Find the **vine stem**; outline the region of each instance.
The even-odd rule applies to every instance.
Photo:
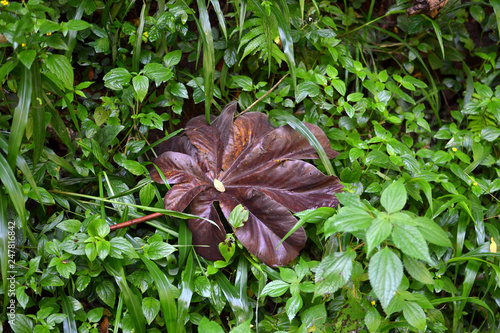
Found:
[[[164,215],[161,213],[155,213],[131,220],[113,225],[109,226],[111,231],[118,229],[124,228],[133,225],[147,221],[157,218],[161,217]]]
[[[275,89],[289,74],[288,73],[282,77],[273,87],[262,96],[259,98],[243,111],[236,116],[237,117],[247,112],[254,106],[263,99]]]

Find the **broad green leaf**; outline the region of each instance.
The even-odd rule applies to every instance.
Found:
[[[81,292],[82,291],[88,286],[91,280],[91,277],[87,275],[80,275],[76,280],[75,284],[76,284],[77,291]]]
[[[382,193],[380,201],[382,206],[385,208],[388,213],[393,213],[403,209],[406,203],[407,199],[407,193],[405,188],[401,180],[399,180],[394,182],[385,189]]]
[[[365,318],[365,324],[367,327],[370,333],[372,333],[376,332],[380,325],[382,319],[379,313],[375,307],[370,307],[366,313]]]
[[[286,302],[286,312],[289,320],[292,321],[295,317],[300,309],[301,309],[303,305],[303,301],[301,296],[299,295],[301,294],[296,294],[289,298]]]
[[[108,255],[110,251],[110,247],[111,247],[109,242],[104,240],[103,240],[96,242],[96,248],[97,254],[101,260],[104,260]]]
[[[414,220],[417,225],[418,229],[425,239],[429,242],[436,245],[447,247],[453,247],[453,246],[448,236],[444,230],[432,220],[426,217],[419,217]]]
[[[302,325],[299,328],[299,332],[309,332],[308,328],[320,327],[326,322],[327,318],[327,314],[325,306],[325,303],[323,303],[318,305],[310,307],[303,311],[301,314]]]
[[[311,81],[305,81],[297,85],[296,98],[296,102],[298,103],[308,96],[311,97],[315,97],[319,95],[320,91],[319,86],[313,82]]]
[[[160,301],[155,298],[151,297],[146,297],[143,299],[142,308],[143,312],[148,324],[151,324],[157,316],[161,308]]]
[[[199,332],[210,333],[224,333],[224,331],[220,326],[220,325],[215,322],[210,320],[205,317],[203,317],[200,322],[198,328]]]
[[[150,183],[149,183],[144,186],[140,189],[139,196],[141,204],[145,206],[149,206],[155,197],[155,187]]]
[[[57,227],[59,229],[73,233],[75,233],[79,232],[81,226],[81,222],[77,220],[72,219],[68,219],[58,224]]]
[[[344,207],[339,210],[338,214],[328,219],[325,223],[325,234],[330,235],[336,232],[352,232],[365,229],[370,226],[374,218],[366,211],[362,209],[355,207]]]
[[[157,87],[162,83],[168,81],[172,76],[172,71],[168,68],[164,67],[162,64],[156,63],[148,63],[144,68],[142,71],[148,78],[155,81],[156,87]]]
[[[171,92],[173,95],[184,99],[188,99],[189,97],[188,92],[184,84],[180,82],[176,82],[172,87]]]
[[[435,284],[431,274],[422,262],[409,256],[404,255],[403,260],[404,266],[408,273],[415,279],[425,284]]]
[[[274,280],[276,281],[272,281],[266,285],[263,289],[261,293],[261,297],[264,296],[268,295],[271,297],[277,297],[282,295],[289,289],[290,285],[287,283],[283,281],[279,280]]]
[[[128,70],[124,68],[114,68],[107,73],[103,78],[105,86],[110,89],[115,90],[121,90],[125,86],[129,84],[132,77]]]
[[[73,68],[67,57],[63,55],[53,54],[54,53],[49,53],[46,59],[46,65],[50,73],[54,74],[58,78],[59,78],[64,85],[68,90],[72,90],[73,88],[74,75]]]
[[[375,218],[368,229],[366,233],[367,247],[367,255],[370,255],[371,251],[389,237],[391,233],[393,228],[391,223],[388,218],[390,216],[384,216],[383,215]]]
[[[335,89],[340,94],[343,96],[345,95],[346,91],[346,87],[345,82],[339,79],[332,79],[332,85]]]
[[[63,277],[67,279],[76,272],[76,265],[73,261],[65,260],[59,260],[56,264],[56,269],[59,274]]]
[[[182,57],[182,51],[180,50],[175,50],[168,53],[164,56],[163,61],[165,65],[167,68],[177,65],[180,61]]]
[[[423,260],[432,263],[432,261],[429,255],[429,251],[427,243],[417,227],[406,225],[396,225],[393,230],[392,237],[395,245],[404,253],[417,259]]]
[[[414,302],[410,302],[406,301],[408,302],[404,302],[403,309],[403,314],[404,318],[408,321],[408,323],[416,328],[421,331],[424,331],[426,326],[426,316],[421,306]]]
[[[85,253],[88,258],[91,262],[95,260],[97,256],[97,251],[95,243],[91,242],[93,243],[87,243],[85,246]]]
[[[243,205],[239,204],[232,211],[229,216],[228,221],[231,226],[235,229],[243,226],[244,224],[248,219],[249,215],[249,211],[244,208]]]
[[[123,160],[122,166],[127,170],[134,175],[139,176],[143,175],[144,174],[146,170],[145,169],[139,162],[131,160],[125,160],[124,162]]]
[[[83,20],[69,20],[66,24],[66,26],[69,30],[78,31],[86,29],[91,27],[93,25]]]
[[[403,275],[403,266],[398,256],[388,247],[386,247],[374,255],[371,259],[368,266],[369,280],[375,294],[379,299],[383,308],[386,309],[402,281]]]
[[[174,252],[175,252],[175,248],[171,245],[163,242],[152,242],[154,243],[148,245],[146,250],[146,246],[145,251],[150,260],[157,260],[168,257],[168,256]]]
[[[26,68],[30,69],[32,64],[35,59],[36,55],[36,51],[34,50],[25,50],[21,52],[20,52],[18,56],[18,59],[23,63]]]
[[[95,236],[104,237],[108,235],[110,231],[109,225],[102,219],[98,218],[95,218],[89,223],[88,228],[88,234],[91,236]]]
[[[331,254],[323,258],[320,264],[318,265],[315,278],[316,285],[315,292],[315,296],[329,293],[333,293],[344,286],[349,280],[352,272],[353,264],[353,260],[355,259],[356,255],[355,251],[348,251],[343,253],[339,252]]]
[[[140,75],[133,77],[132,82],[133,86],[138,98],[139,102],[142,102],[146,96],[148,92],[149,86],[149,81],[148,77]]]
[[[114,308],[115,300],[116,297],[115,286],[110,280],[103,280],[103,281],[96,285],[96,292],[100,299],[106,304],[112,308]]]

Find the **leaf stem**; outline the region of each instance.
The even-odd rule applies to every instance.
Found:
[[[280,79],[271,89],[258,99],[243,111],[236,116],[237,117],[247,112],[248,111],[259,102],[263,99],[275,89],[283,80],[285,78],[290,74],[288,73]]]

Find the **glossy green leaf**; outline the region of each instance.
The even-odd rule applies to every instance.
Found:
[[[147,322],[150,324],[154,321],[158,314],[160,310],[160,301],[155,298],[151,297],[146,297],[143,299],[142,308],[143,312]]]
[[[104,85],[108,88],[114,90],[121,90],[125,86],[129,84],[132,77],[128,70],[124,68],[114,68],[104,75],[103,79],[104,81]]]
[[[315,296],[333,293],[344,286],[349,280],[352,274],[353,262],[356,256],[355,250],[354,251],[340,252],[334,253],[324,257],[317,268],[315,279],[316,285],[314,290]]]
[[[403,265],[398,257],[389,247],[385,247],[384,249],[376,253],[371,259],[368,266],[369,280],[375,294],[379,299],[383,308],[386,309],[402,281],[403,275]]]
[[[344,232],[352,232],[365,229],[370,226],[370,225],[374,219],[372,215],[366,211],[362,209],[355,207],[342,207],[335,216],[328,219],[325,223],[325,233],[329,235],[339,231]]]
[[[145,76],[139,75],[132,78],[132,82],[133,86],[138,98],[139,102],[142,102],[146,96],[149,88],[149,79]]]
[[[19,53],[18,58],[24,66],[28,69],[30,69],[35,59],[36,55],[36,51],[31,49],[29,50],[25,50]]]
[[[434,284],[434,281],[430,272],[421,261],[410,256],[404,255],[403,258],[404,267],[409,274],[415,279],[420,282],[426,284]]]
[[[365,324],[367,327],[370,333],[372,333],[376,332],[379,327],[381,323],[382,319],[379,313],[375,307],[370,307],[367,311],[365,317]]]
[[[116,297],[115,286],[112,282],[108,280],[105,280],[96,285],[96,292],[100,299],[111,308],[114,308],[115,302]]]
[[[372,220],[370,226],[366,232],[367,250],[367,254],[369,255],[375,247],[379,246],[383,241],[387,239],[391,233],[393,229],[393,227],[390,221],[387,217],[382,216],[378,216],[378,217]]]
[[[54,74],[56,77],[60,79],[66,89],[71,90],[73,89],[74,75],[72,66],[68,59],[63,55],[49,53],[45,61],[47,67],[50,73]]]
[[[155,81],[156,87],[157,87],[162,83],[168,81],[172,76],[172,71],[168,68],[164,67],[162,64],[154,63],[149,63],[144,66],[144,68],[142,71],[148,78],[154,81]]]
[[[214,321],[211,321],[205,317],[203,317],[200,322],[198,327],[199,331],[209,333],[224,333],[224,331],[221,326]]]

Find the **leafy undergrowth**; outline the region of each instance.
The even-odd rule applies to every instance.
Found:
[[[326,332],[496,332],[500,330],[500,178],[500,59],[498,55],[500,1],[450,1],[437,12],[407,15],[413,1],[236,1],[185,1],[158,2],[70,0],[46,2],[33,0],[26,2],[0,1],[1,90],[0,119],[0,244],[2,287],[1,332]],[[296,146],[307,145],[306,161],[286,161],[278,143],[264,145],[266,134],[286,132]],[[158,218],[117,230],[109,226],[152,214]],[[176,174],[171,170],[172,158],[182,157],[175,171],[191,165],[196,175]],[[168,201],[190,191],[179,207]],[[300,184],[299,191],[290,194],[286,184]],[[216,237],[205,240],[206,229],[196,227],[207,226]],[[256,166],[247,176],[242,161]],[[278,208],[284,223],[269,208]],[[259,156],[273,154],[268,164]],[[217,152],[207,158],[205,147]],[[265,234],[264,224],[274,232]]]

